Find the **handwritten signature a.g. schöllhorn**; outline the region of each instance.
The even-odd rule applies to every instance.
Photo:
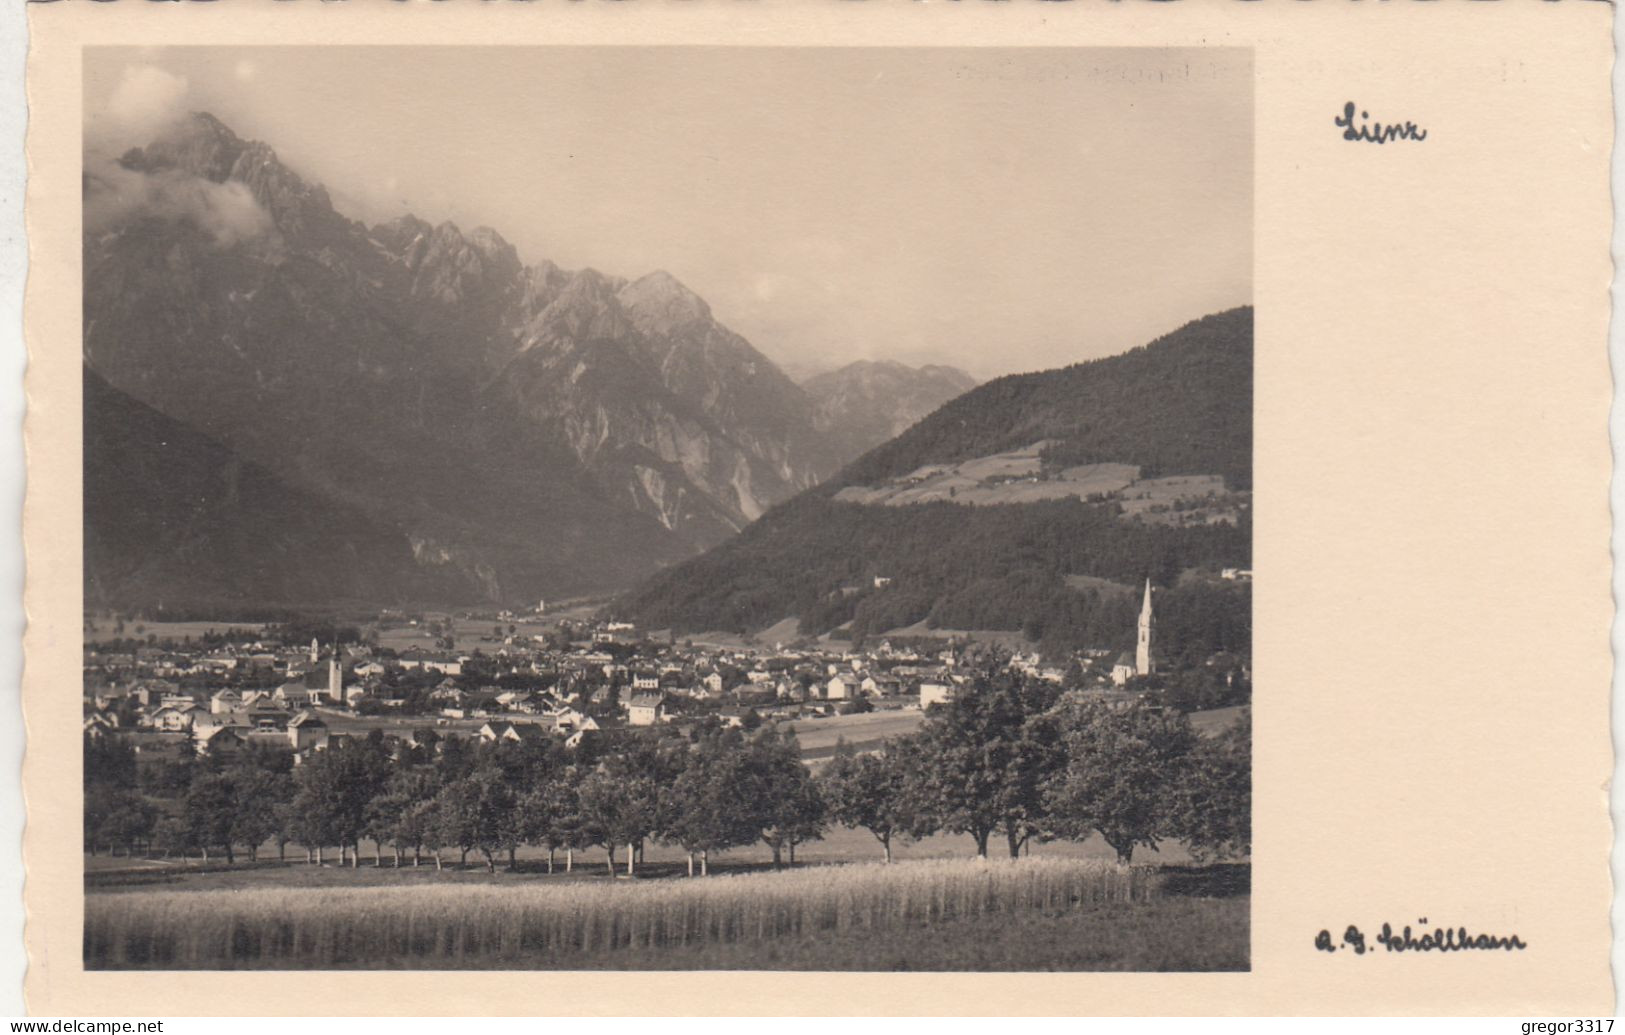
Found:
[[[1419,919],[1422,930],[1414,935],[1411,925],[1406,925],[1401,932],[1394,932],[1389,923],[1384,922],[1373,940],[1391,952],[1453,952],[1475,950],[1518,951],[1528,947],[1517,935],[1473,934],[1465,927],[1427,929],[1428,920],[1424,917]],[[1352,950],[1355,955],[1363,955],[1375,948],[1367,945],[1367,935],[1354,925],[1350,925],[1336,943],[1328,930],[1321,930],[1315,940],[1315,948],[1324,952],[1336,952],[1342,949]]]

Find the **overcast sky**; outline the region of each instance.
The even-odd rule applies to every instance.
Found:
[[[1253,123],[1250,51],[1231,49],[336,48],[86,49],[87,138],[131,147],[170,111],[210,110],[244,137],[266,141],[299,173],[325,184],[344,214],[373,223],[409,211],[429,221],[493,227],[515,244],[522,257],[632,277],[665,268],[709,300],[717,317],[797,374],[863,358],[952,363],[980,377],[1058,366],[1131,348],[1198,316],[1251,301]]]

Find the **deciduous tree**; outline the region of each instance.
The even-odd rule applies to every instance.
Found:
[[[850,828],[862,827],[868,830],[881,845],[886,863],[892,862],[892,838],[908,831],[911,824],[906,794],[906,776],[900,764],[901,754],[895,745],[888,745],[879,752],[859,755],[845,739],[838,741],[834,756],[820,777],[821,790],[832,820]]]
[[[1048,782],[1045,799],[1052,828],[1062,836],[1081,839],[1097,831],[1115,851],[1121,863],[1128,864],[1137,845],[1153,848],[1177,831],[1177,791],[1196,739],[1185,716],[1140,706],[1117,711],[1095,702],[1069,707],[1063,721],[1066,763]]]
[[[1172,829],[1197,861],[1246,856],[1251,850],[1251,711],[1244,711],[1239,719],[1215,738],[1199,739],[1174,790]]]
[[[1056,737],[1046,713],[1054,700],[1054,687],[1034,681],[1030,683],[1009,673],[979,676],[924,723],[905,748],[916,760],[908,767],[905,794],[916,835],[939,829],[968,834],[975,840],[978,855],[986,857],[989,837],[1001,828],[1005,833],[1012,858],[1043,826],[1042,782],[1057,759]]]

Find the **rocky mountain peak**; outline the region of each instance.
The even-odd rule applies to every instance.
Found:
[[[522,268],[516,252],[511,245],[489,228],[480,228],[465,236],[455,223],[448,220],[434,227],[424,239],[418,230],[407,245],[406,263],[416,274],[414,293],[446,305],[456,305],[471,301],[486,301],[502,295],[512,287]],[[402,234],[417,227],[408,226],[401,229]]]
[[[633,331],[625,312],[616,299],[617,283],[591,267],[568,275],[555,269],[544,275],[544,297],[548,297],[546,304],[528,323],[523,332],[523,347],[528,348],[539,344],[576,343],[631,336]]]
[[[704,300],[676,278],[664,270],[658,270],[629,283],[619,291],[619,299],[639,328],[646,333],[668,334],[686,325],[711,320],[711,310]]]
[[[570,279],[571,275],[549,260],[544,260],[522,270],[522,281],[520,291],[520,312],[530,314],[538,313],[553,301]]]
[[[298,173],[281,162],[272,148],[260,142],[249,142],[242,146],[225,179],[243,183],[271,216],[278,229],[284,233],[341,232],[348,230],[349,223],[334,210],[325,187],[305,181]]]
[[[516,276],[522,268],[516,249],[494,229],[480,225],[468,234],[468,242],[485,260],[489,267],[499,275],[509,277]]]
[[[413,249],[415,245],[426,240],[434,230],[430,224],[414,215],[407,213],[393,220],[373,226],[370,235],[388,250],[407,261],[408,266],[416,266],[416,257],[421,254]]]
[[[237,135],[208,112],[195,112],[165,127],[154,140],[145,146],[127,151],[120,162],[127,167],[144,172],[178,169],[217,183],[226,181],[246,144]]]

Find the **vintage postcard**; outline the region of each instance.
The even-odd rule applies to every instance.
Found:
[[[27,729],[29,1008],[48,1013],[1610,1013],[1608,354],[1611,9],[1606,5],[1243,5],[284,6],[245,0],[217,5],[49,4],[31,15]]]

